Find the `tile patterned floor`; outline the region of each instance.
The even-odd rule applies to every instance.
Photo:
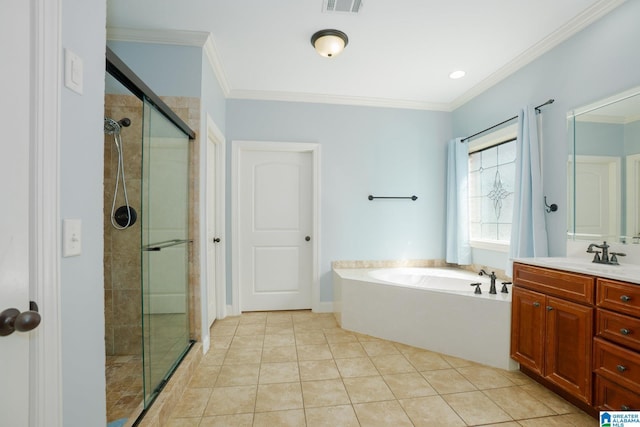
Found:
[[[338,327],[332,314],[316,314],[306,311],[249,313],[215,322],[211,330],[212,348],[203,358],[183,396],[170,416],[168,427],[259,426],[445,426],[500,426],[504,427],[573,426],[585,427],[598,425],[597,421],[519,372],[508,372],[452,357],[343,330]]]
[[[145,316],[144,351],[147,356],[146,365],[142,362],[142,355],[107,355],[105,368],[107,405],[107,422],[118,420],[122,418],[135,419],[141,413],[144,395],[143,378],[147,381],[147,389],[152,390],[163,380],[188,343],[188,337],[187,316],[183,314],[153,314]]]
[[[141,403],[143,398],[142,371],[142,360],[140,355],[126,355],[124,356],[106,356],[106,390],[107,422],[129,417],[137,410]]]

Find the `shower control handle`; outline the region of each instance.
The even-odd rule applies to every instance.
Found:
[[[216,237],[217,238],[213,238],[213,242],[215,243],[219,243],[221,240],[220,238]]]

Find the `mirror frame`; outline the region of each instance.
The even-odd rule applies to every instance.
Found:
[[[640,243],[640,233],[636,236],[630,236],[622,234],[623,220],[628,211],[623,215],[622,208],[622,200],[632,198],[628,186],[624,192],[621,183],[626,179],[626,156],[618,159],[619,170],[615,186],[618,196],[615,208],[617,216],[614,221],[617,229],[615,233],[606,236],[594,235],[592,239],[587,236],[580,238],[576,232],[576,160],[577,156],[576,151],[576,118],[580,116],[640,95],[640,85],[627,90],[575,109],[567,113],[567,134],[569,146],[567,168],[567,240],[572,241],[595,241],[606,240],[618,243]],[[636,187],[636,193],[640,190]],[[635,155],[640,157],[640,153]]]

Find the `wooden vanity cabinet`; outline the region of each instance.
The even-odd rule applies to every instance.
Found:
[[[511,356],[530,372],[553,384],[586,404],[592,404],[592,349],[594,314],[593,304],[595,279],[590,276],[515,263],[513,278]]]
[[[597,308],[596,319],[596,336],[594,340],[595,408],[599,410],[640,410],[640,285],[598,278],[597,282],[596,301]]]

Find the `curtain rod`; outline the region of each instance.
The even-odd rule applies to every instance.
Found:
[[[463,142],[474,137],[493,129],[506,123],[518,118],[518,115],[515,116],[510,118],[492,126],[483,130],[472,135],[462,139],[461,142]],[[548,99],[545,103],[539,105],[534,108],[537,113],[541,113],[540,108],[547,105],[551,104],[556,100],[552,99]]]

